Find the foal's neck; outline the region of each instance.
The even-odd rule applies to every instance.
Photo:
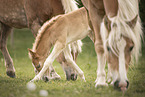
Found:
[[[56,39],[51,37],[52,35],[50,34],[54,34],[47,30],[46,30],[44,34],[42,36],[38,43],[37,44],[37,48],[36,46],[35,52],[41,57],[47,57],[49,54],[53,44],[55,40]]]

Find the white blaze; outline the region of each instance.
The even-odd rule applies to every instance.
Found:
[[[119,50],[119,74],[120,78],[118,79],[120,79],[120,83],[125,83],[127,79],[127,75],[125,63],[125,56],[124,52],[126,45],[126,41],[122,38],[118,43],[117,45]]]

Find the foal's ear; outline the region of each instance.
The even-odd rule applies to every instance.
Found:
[[[104,20],[105,27],[107,28],[108,32],[112,31],[111,30],[111,22],[107,16],[108,15],[105,15]]]
[[[132,28],[134,28],[137,22],[138,16],[137,14],[135,17],[136,18],[134,18],[130,21],[125,22]]]
[[[38,58],[38,55],[30,49],[28,48],[30,58]]]

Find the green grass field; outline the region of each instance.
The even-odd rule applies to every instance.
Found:
[[[93,96],[100,97],[123,97],[121,96],[128,97],[145,97],[145,43],[142,50],[142,55],[140,58],[139,63],[134,66],[131,67],[128,72],[128,78],[130,82],[130,84],[129,88],[125,94],[119,91],[115,90],[114,90],[113,86],[111,86],[100,88],[95,88],[95,84],[94,82],[96,78],[97,62],[96,55],[95,53],[93,44],[89,38],[85,38],[83,41],[84,45],[83,46],[83,51],[79,56],[77,60],[77,63],[79,66],[84,72],[86,78],[86,82],[81,81],[79,77],[76,81],[66,81],[64,73],[60,65],[55,61],[53,65],[57,73],[61,76],[61,80],[57,81],[42,82],[44,81],[35,82],[37,88],[36,90],[32,92],[28,90],[27,91],[26,85],[35,75],[33,66],[31,65],[31,61],[28,56],[28,53],[27,48],[32,48],[32,44],[34,41],[34,39],[31,32],[27,29],[19,30],[15,29],[14,32],[14,44],[12,47],[10,44],[10,39],[9,37],[8,44],[8,48],[11,56],[12,56],[14,64],[16,71],[16,79],[10,78],[6,75],[6,73],[4,64],[4,60],[1,51],[0,54],[0,97],[39,97],[39,91],[44,89],[48,91],[48,97],[95,97]],[[107,67],[106,70],[107,72]]]

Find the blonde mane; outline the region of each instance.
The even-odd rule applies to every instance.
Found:
[[[37,36],[33,45],[32,51],[33,50],[35,52],[40,41],[42,37],[48,28],[52,26],[61,16],[62,15],[57,15],[59,16],[56,16],[49,20],[45,22],[39,30],[37,34]]]
[[[109,18],[111,21],[111,32],[109,33],[104,24],[104,21],[101,25],[101,36],[104,44],[102,45],[104,45],[104,49],[106,49],[108,45],[115,54],[118,55],[118,52],[116,52],[117,48],[119,48],[120,47],[116,47],[118,43],[122,36],[128,37],[128,38],[132,40],[134,44],[134,48],[132,52],[132,56],[134,56],[136,60],[137,61],[140,54],[141,44],[141,38],[143,33],[142,30],[139,16],[138,17],[137,22],[134,28],[132,28],[125,22],[130,21],[137,15],[140,15],[139,14],[138,10],[139,10],[138,4],[138,0],[118,0],[119,6],[119,8],[117,16],[113,17],[114,18]]]

